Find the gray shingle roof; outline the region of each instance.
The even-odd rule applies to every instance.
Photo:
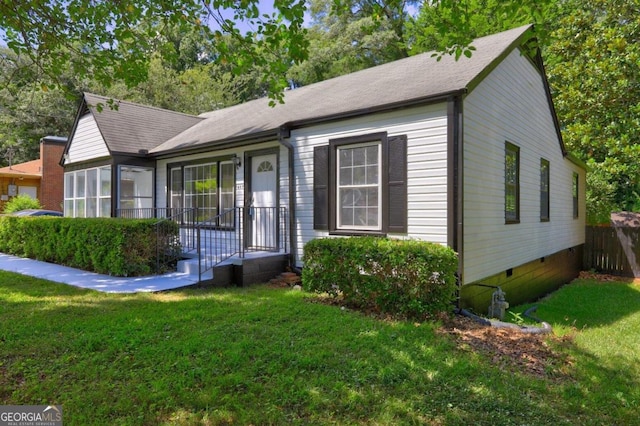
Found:
[[[359,114],[412,103],[423,102],[448,94],[471,90],[502,57],[527,40],[527,31],[532,27],[528,25],[475,40],[472,44],[476,49],[471,58],[463,57],[457,61],[447,54],[439,61],[429,52],[335,78],[286,92],[284,98],[285,103],[270,108],[268,99],[260,99],[220,110],[202,114],[204,120],[154,148],[151,152],[158,153],[192,149],[212,144],[224,143],[234,140],[250,139],[261,134],[275,134],[281,126],[293,126],[326,120],[334,117]]]
[[[113,100],[118,106],[117,110],[110,108],[107,103],[110,98],[88,93],[84,93],[84,101],[94,117],[100,131],[111,153],[137,153],[141,150],[150,150],[203,120],[203,118],[162,109],[146,106],[124,101]],[[98,104],[102,104],[102,110],[98,112]]]

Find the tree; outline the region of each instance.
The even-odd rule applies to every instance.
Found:
[[[389,12],[390,18],[386,15],[380,16],[375,14],[371,3],[363,1],[350,4],[338,15],[331,0],[311,0],[310,7],[312,24],[308,31],[309,47],[309,56],[307,60],[292,66],[288,76],[298,85],[305,85],[398,59],[407,56],[402,37],[404,22],[404,11],[398,10],[394,13]],[[395,1],[388,5],[381,2],[381,7],[390,12],[394,7],[403,8],[402,4]]]
[[[239,73],[256,63],[269,69],[263,78],[269,89],[269,93],[277,99],[287,83],[285,75],[290,65],[306,58],[307,46],[303,24],[305,7],[303,0],[275,0],[274,5],[275,12],[270,15],[260,13],[257,0],[206,0],[194,1],[172,0],[149,0],[97,1],[89,0],[50,1],[44,5],[38,0],[27,0],[18,2],[0,2],[0,26],[2,39],[19,58],[25,58],[54,84],[58,84],[58,71],[66,68],[81,78],[88,76],[107,88],[115,81],[122,81],[130,88],[147,79],[149,53],[157,50],[157,44],[171,40],[171,35],[164,29],[176,29],[183,34],[194,28],[208,34],[217,44],[221,59],[236,64],[234,71]],[[222,33],[230,34],[238,43],[234,50],[228,49]],[[236,24],[238,20],[248,22],[256,30],[242,33]],[[224,19],[224,9],[233,11],[234,19]]]
[[[269,94],[277,99],[287,84],[286,71],[290,65],[304,57],[306,42],[302,37],[304,30],[301,25],[304,6],[301,1],[287,0],[277,2],[276,12],[268,16],[259,14],[256,1],[237,3],[235,16],[248,22],[257,30],[241,33],[232,20],[223,19],[222,8],[234,6],[232,1],[185,2],[176,0],[100,2],[88,0],[74,0],[66,2],[48,2],[44,8],[40,1],[0,2],[0,38],[8,47],[0,49],[0,163],[5,163],[2,153],[10,146],[17,152],[13,160],[19,162],[37,158],[39,138],[49,134],[65,136],[70,132],[80,93],[86,90],[152,105],[192,113],[207,111]]]
[[[554,0],[515,1],[493,0],[441,0],[432,2],[425,2],[416,17],[410,17],[406,27],[406,37],[407,49],[412,55],[428,51],[436,51],[442,54],[453,54],[458,58],[463,55],[471,56],[473,51],[472,41],[477,38],[523,25],[530,24],[535,24],[534,30],[538,40],[544,44],[546,40],[547,29],[545,23],[548,7]]]
[[[297,84],[308,84],[426,51],[436,50],[440,54],[454,54],[458,58],[462,55],[470,56],[474,50],[471,42],[475,38],[529,23],[544,23],[546,9],[552,0],[507,1],[501,0],[442,0],[437,2],[404,0],[311,0],[310,5],[312,27],[308,31],[310,44],[308,60],[293,66],[288,76]],[[538,38],[545,38],[547,26],[541,25],[535,30]],[[409,11],[419,10],[415,16]]]
[[[234,105],[247,100],[266,95],[266,88],[260,86],[261,73],[254,70],[239,76],[217,63],[197,64],[182,72],[166,67],[163,58],[157,53],[150,61],[148,79],[131,88],[127,87],[123,84],[116,84],[109,87],[94,86],[89,90],[106,96],[194,115]]]
[[[408,56],[408,51],[404,43],[405,37],[405,28],[407,20],[409,16],[409,7],[416,7],[421,4],[421,0],[351,0],[352,4],[348,1],[334,0],[334,10],[340,15],[350,12],[359,18],[372,18],[374,22],[384,24],[384,27],[391,31],[395,34],[396,44],[388,46],[390,56],[396,59]]]
[[[591,199],[598,201],[600,206],[597,210],[602,210],[602,204],[627,210],[640,210],[640,101],[640,15],[640,6],[636,0],[564,0],[558,2],[553,12],[554,18],[549,21],[554,23],[550,36],[552,40],[546,52],[547,68],[557,111],[562,124],[564,141],[590,168],[588,187],[592,194],[588,194]]]
[[[256,65],[249,67],[241,74],[234,73],[234,64],[215,60],[220,54],[205,32],[187,28],[187,33],[181,33],[179,28],[167,29],[168,38],[159,37],[149,55],[146,79],[131,87],[121,81],[110,82],[106,87],[90,75],[80,78],[67,69],[59,69],[54,82],[27,57],[20,57],[8,48],[0,48],[0,164],[5,164],[8,160],[2,156],[10,146],[14,152],[14,162],[27,161],[38,157],[40,138],[46,135],[67,136],[71,130],[79,98],[83,90],[116,98],[193,114],[198,114],[267,95],[269,88],[263,81],[263,76],[268,74],[267,69]],[[240,42],[229,36],[223,36],[224,41],[233,51]]]
[[[40,139],[44,136],[51,135],[66,136],[70,130],[74,119],[74,112],[77,106],[77,99],[73,99],[66,96],[65,91],[59,88],[43,89],[42,83],[43,79],[38,70],[27,58],[20,58],[13,52],[5,48],[0,48],[0,164],[8,164],[4,154],[10,146],[16,154],[13,158],[14,163],[24,162],[38,157]],[[68,88],[76,88],[80,83],[67,73],[60,71],[59,76],[59,83]]]

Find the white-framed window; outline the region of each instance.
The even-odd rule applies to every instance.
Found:
[[[86,171],[86,217],[97,217],[98,201],[97,195],[98,187],[97,183],[98,175],[98,169],[91,169]]]
[[[85,205],[86,201],[84,196],[85,192],[85,181],[86,171],[84,170],[77,171],[65,174],[65,199],[64,204],[65,216],[76,217],[85,217]]]
[[[337,220],[336,229],[348,229],[377,231],[381,229],[381,163],[381,147],[380,141],[371,142],[337,147],[336,181],[337,185],[336,196]]]
[[[38,188],[34,186],[18,186],[17,189],[19,195],[27,195],[33,199],[35,200],[38,199]]]
[[[169,197],[170,207],[179,210],[183,208],[183,191],[182,172],[182,168],[178,167],[170,168],[170,184]]]
[[[197,221],[209,221],[221,214],[233,209],[235,205],[235,180],[236,168],[232,160],[222,160],[213,159],[199,162],[181,165],[169,166],[170,175],[169,190],[169,208],[176,208],[197,209],[198,214]],[[233,227],[233,215],[226,215],[218,220],[217,226]]]
[[[198,212],[202,219],[212,218],[217,215],[218,201],[218,163],[209,163],[205,164],[193,165],[184,167],[184,206],[187,208],[199,208]]]
[[[93,168],[64,173],[64,215],[70,217],[111,217],[111,166],[104,166],[106,167]]]
[[[98,184],[99,188],[98,196],[99,210],[99,217],[111,217],[111,167],[102,167],[98,169],[99,171],[99,180]]]
[[[333,139],[326,145],[314,146],[313,153],[313,226],[315,230],[329,231],[330,235],[384,235],[388,233],[407,234],[407,135],[388,136],[386,132],[380,132]]]

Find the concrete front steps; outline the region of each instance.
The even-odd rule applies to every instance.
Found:
[[[243,258],[234,256],[222,262],[211,270],[204,273],[199,284],[203,286],[209,286],[222,287],[234,285],[241,286],[259,283],[266,283],[271,279],[286,271],[289,264],[289,254],[285,253],[261,252],[247,252]],[[199,274],[198,271],[199,266],[197,258],[188,258],[179,261],[177,267],[178,272],[187,274],[197,279]]]

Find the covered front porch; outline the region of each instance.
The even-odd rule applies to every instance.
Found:
[[[174,263],[177,271],[197,277],[198,283],[222,286],[234,284],[241,285],[267,281],[285,270],[289,264],[290,247],[289,240],[289,214],[285,207],[236,207],[209,218],[207,209],[191,208],[186,209],[158,208],[124,209],[117,210],[117,217],[136,219],[158,219],[156,227],[159,242],[162,235],[167,235],[166,228],[176,223],[179,227],[179,253],[158,253],[159,264]],[[163,256],[169,256],[176,259],[168,259]]]

